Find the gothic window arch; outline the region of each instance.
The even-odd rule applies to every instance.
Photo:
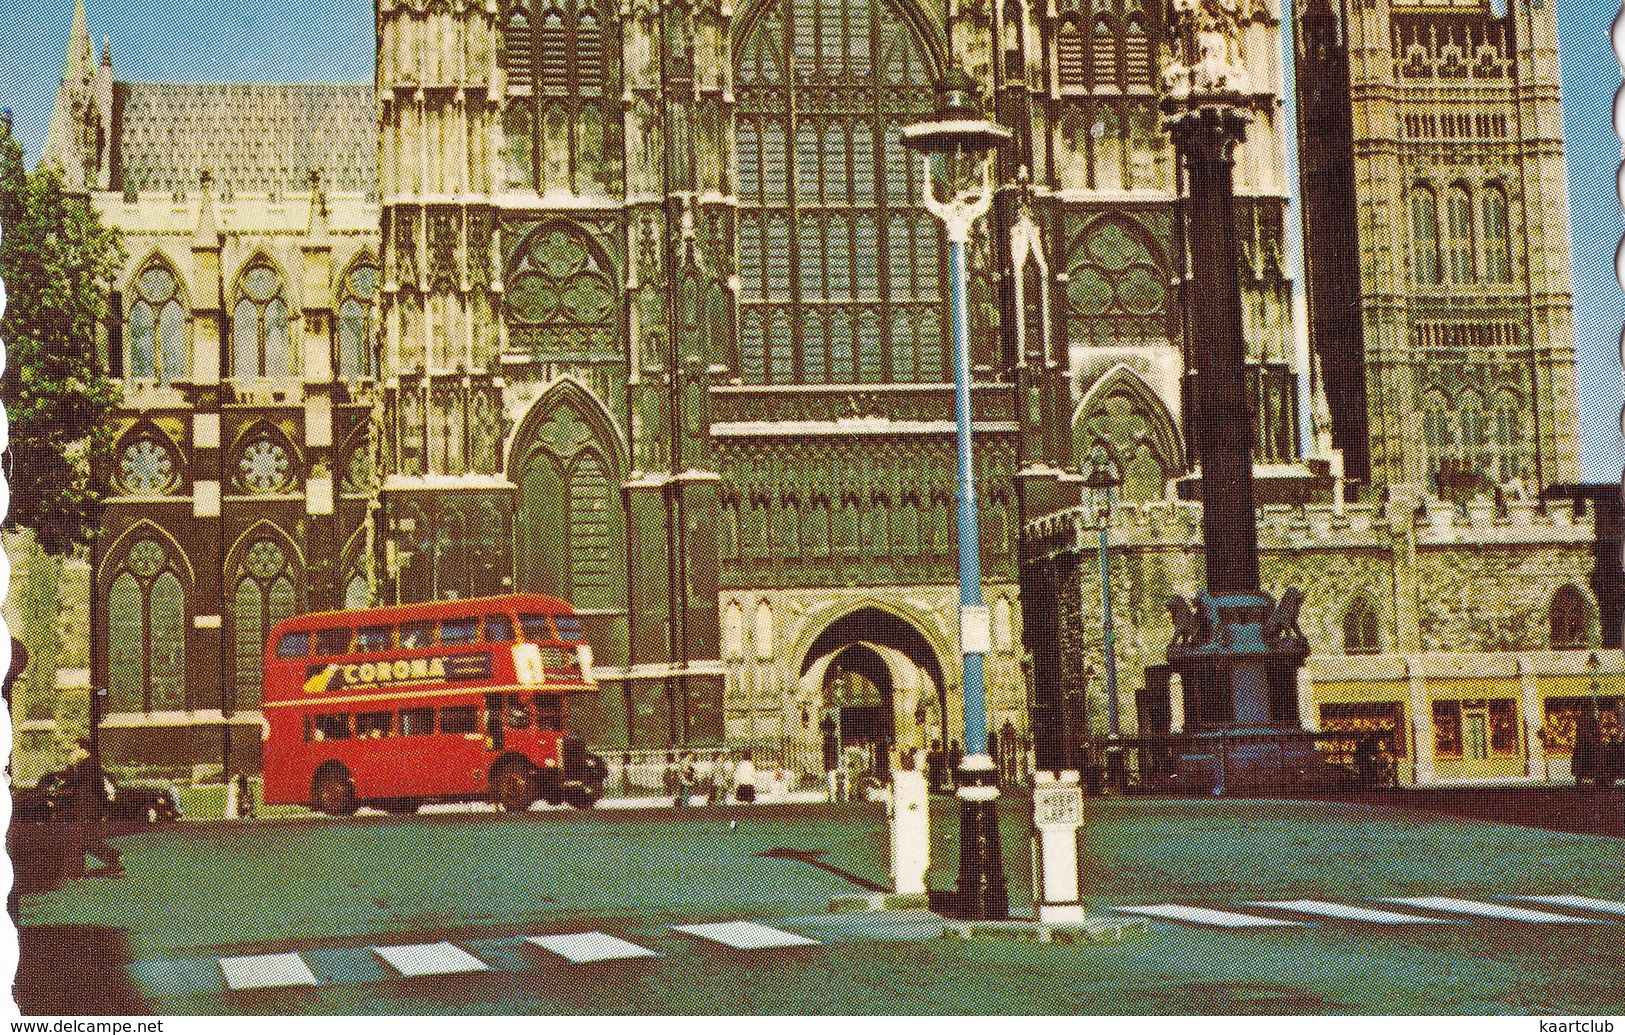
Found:
[[[1459,184],[1451,187],[1447,195],[1447,247],[1449,280],[1454,284],[1470,284],[1475,281],[1474,248],[1474,224],[1472,198],[1466,187]]]
[[[1413,275],[1417,284],[1427,286],[1440,285],[1443,281],[1443,265],[1441,260],[1436,198],[1431,189],[1421,184],[1412,189],[1410,200],[1410,215]]]
[[[261,702],[264,645],[272,625],[301,612],[301,603],[298,588],[302,581],[301,567],[296,553],[285,534],[262,525],[241,541],[229,576],[228,591],[231,604],[234,670],[234,707],[255,707]]]
[[[248,263],[238,278],[234,291],[231,336],[231,375],[239,380],[259,377],[282,378],[295,373],[290,328],[290,312],[283,277],[264,256],[257,256]]]
[[[515,479],[520,489],[516,525],[516,584],[520,590],[549,593],[571,601],[579,611],[619,614],[626,608],[626,517],[620,491],[622,474],[607,418],[584,391],[567,383],[550,399],[544,396],[522,431]],[[618,640],[625,635],[618,622],[611,636]],[[609,645],[606,657],[625,647]]]
[[[1471,470],[1485,470],[1489,464],[1489,444],[1483,398],[1475,391],[1467,390],[1458,398],[1456,408],[1460,454]]]
[[[1343,648],[1345,654],[1376,654],[1382,651],[1380,616],[1375,605],[1366,594],[1360,593],[1351,603],[1343,616]]]
[[[1499,483],[1505,484],[1521,476],[1518,463],[1520,442],[1523,434],[1521,402],[1517,396],[1509,391],[1504,390],[1497,393],[1494,403],[1494,441],[1495,467],[1494,476]]]
[[[946,322],[943,316],[943,246],[938,222],[919,205],[921,165],[900,146],[900,130],[932,109],[930,53],[895,0],[772,0],[748,28],[736,53],[740,311],[737,370],[746,383],[940,382],[946,378]]]
[[[1549,641],[1553,650],[1584,648],[1590,644],[1589,607],[1585,594],[1573,584],[1562,586],[1554,595],[1549,610]]]
[[[528,352],[537,359],[581,358],[617,354],[618,302],[612,274],[605,259],[582,232],[573,226],[554,224],[536,229],[512,257],[506,276],[510,348]]]
[[[510,99],[503,126],[507,147],[509,187],[531,186],[543,192],[616,193],[620,185],[620,151],[609,145],[603,126],[619,111],[609,105],[619,95],[617,54],[620,42],[614,35],[615,20],[593,0],[514,0],[509,4],[503,31],[503,57]]]
[[[358,530],[347,548],[349,560],[344,569],[344,580],[339,590],[339,598],[335,605],[346,610],[364,609],[373,605],[372,560],[366,546],[367,537],[364,530]]]
[[[342,279],[335,328],[337,340],[337,374],[340,380],[348,381],[376,376],[373,354],[373,314],[381,270],[371,255],[365,255],[356,261]]]
[[[171,543],[156,534],[139,534],[119,550],[107,569],[112,573],[107,592],[109,711],[174,711],[185,707],[186,636],[188,587],[184,562]]]
[[[129,305],[126,320],[128,375],[131,379],[153,381],[162,385],[186,379],[190,373],[187,312],[179,276],[163,257],[153,255],[130,284],[134,301]]]
[[[1508,201],[1505,189],[1498,183],[1493,183],[1485,188],[1482,200],[1482,242],[1485,278],[1492,283],[1509,283],[1513,278],[1511,260],[1511,247],[1509,234]]]
[[[1060,86],[1064,89],[1085,87],[1086,83],[1086,47],[1084,35],[1075,16],[1069,15],[1063,19],[1057,37],[1057,69]]]
[[[1424,394],[1422,408],[1423,436],[1429,475],[1435,479],[1444,465],[1444,461],[1455,453],[1455,437],[1449,403],[1445,395],[1437,389],[1430,389]]]

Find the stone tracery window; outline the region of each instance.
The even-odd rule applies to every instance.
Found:
[[[356,264],[345,277],[337,314],[338,363],[337,374],[342,381],[375,376],[372,341],[372,315],[380,274],[379,267],[368,260]]]
[[[265,259],[257,258],[247,266],[238,281],[232,320],[232,376],[239,379],[259,377],[289,377],[294,369],[290,332],[289,308],[286,301],[282,277]]]
[[[1356,597],[1345,613],[1343,621],[1343,645],[1345,654],[1379,654],[1382,648],[1380,628],[1380,618],[1375,607],[1367,596],[1362,593]]]
[[[153,426],[149,425],[127,437],[118,450],[113,480],[117,490],[129,495],[165,495],[177,488],[182,461],[172,442]]]
[[[1446,458],[1455,455],[1455,435],[1451,424],[1449,403],[1443,393],[1435,389],[1424,394],[1422,410],[1423,435],[1429,474],[1433,478],[1438,477]]]
[[[115,574],[110,584],[107,603],[108,639],[109,710],[154,712],[185,707],[186,592],[178,557],[154,535],[135,540],[111,568]]]
[[[286,545],[271,533],[261,533],[240,555],[231,577],[234,660],[234,706],[252,707],[260,704],[263,675],[263,652],[265,640],[273,624],[300,612],[298,587],[302,577],[295,559]]]
[[[1497,394],[1494,405],[1494,426],[1495,478],[1501,485],[1521,476],[1519,460],[1519,448],[1522,435],[1521,405],[1519,399],[1510,392],[1504,391]]]
[[[927,49],[896,5],[858,0],[777,0],[762,11],[737,51],[740,317],[738,372],[746,383],[941,382],[946,372],[946,321],[943,316],[943,247],[938,222],[919,206],[921,168],[900,146],[900,128],[930,112],[933,100]]]
[[[511,101],[503,122],[510,187],[532,186],[541,192],[612,193],[620,189],[620,149],[609,145],[603,130],[608,118],[620,114],[609,99],[618,97],[615,26],[591,0],[511,0],[503,30],[503,59]]]
[[[614,353],[617,347],[616,291],[609,272],[579,232],[559,225],[538,229],[521,248],[506,277],[511,347],[539,358],[576,357]]]
[[[1450,189],[1447,199],[1447,249],[1450,281],[1455,284],[1469,284],[1475,282],[1473,213],[1471,196],[1465,187],[1458,185]]]
[[[164,385],[187,377],[189,372],[186,311],[180,296],[180,282],[172,269],[159,258],[153,257],[132,283],[135,300],[129,307],[127,318],[129,377],[138,380],[151,380]]]
[[[1139,224],[1103,217],[1088,228],[1073,249],[1068,267],[1067,304],[1075,326],[1068,330],[1072,337],[1100,344],[1123,344],[1166,336],[1167,277],[1150,236]]]
[[[238,452],[235,475],[235,487],[241,492],[257,495],[285,493],[293,490],[299,474],[296,455],[292,445],[284,434],[269,425],[263,424],[244,435]]]
[[[1439,231],[1435,196],[1427,187],[1418,186],[1411,192],[1410,205],[1413,275],[1417,284],[1430,286],[1441,284],[1443,280],[1443,268],[1439,251]]]
[[[1482,242],[1486,280],[1496,283],[1506,283],[1512,280],[1508,215],[1508,201],[1506,191],[1498,184],[1492,184],[1484,191],[1483,200]]]

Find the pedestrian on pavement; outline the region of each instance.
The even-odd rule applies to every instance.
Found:
[[[741,803],[751,803],[756,800],[755,769],[752,752],[746,751],[743,757],[734,770],[735,800]]]
[[[679,791],[680,777],[680,771],[675,752],[668,751],[666,757],[662,775],[663,791],[666,796],[675,798]]]
[[[711,775],[712,785],[712,803],[726,803],[731,790],[734,774],[734,766],[729,752],[723,752],[714,762]]]
[[[926,753],[926,772],[929,792],[940,792],[943,788],[944,753],[939,739],[933,739],[931,747]]]
[[[687,753],[685,757],[679,772],[679,781],[677,805],[685,807],[691,804],[691,798],[697,790],[699,779],[697,761],[692,753]]]
[[[69,765],[65,775],[69,804],[68,857],[65,862],[64,876],[72,878],[91,876],[112,878],[122,876],[124,872],[118,849],[107,843],[101,832],[101,817],[104,801],[104,790],[99,766],[93,758],[88,740],[80,739],[69,756]],[[102,864],[98,869],[88,869],[86,863],[91,858]]]

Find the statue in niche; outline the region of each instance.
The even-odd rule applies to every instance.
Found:
[[[1250,92],[1250,83],[1241,53],[1243,18],[1241,0],[1169,0],[1169,23],[1177,45],[1176,57],[1164,71],[1164,83],[1172,97],[1183,98],[1210,95],[1235,95]]]

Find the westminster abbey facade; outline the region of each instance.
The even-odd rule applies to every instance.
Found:
[[[1052,528],[1078,496],[1077,459],[1104,446],[1120,471],[1126,512],[1173,507],[1192,465],[1181,401],[1200,388],[1185,370],[1178,167],[1158,109],[1168,39],[1157,0],[750,0],[736,8],[719,0],[377,0],[377,81],[342,85],[125,83],[93,48],[80,0],[46,155],[123,233],[129,259],[101,348],[124,393],[104,524],[90,568],[88,683],[106,688],[109,761],[209,757],[224,738],[242,759],[258,752],[259,654],[271,623],[303,611],[536,590],[566,597],[587,619],[602,691],[572,709],[592,743],[611,750],[729,743],[816,765],[825,720],[837,717],[847,740],[913,745],[960,738],[953,418],[944,234],[921,204],[921,162],[900,147],[900,128],[934,112],[934,85],[953,66],[968,71],[1014,141],[997,155],[998,200],[970,243],[970,331],[983,573],[993,618],[988,670],[989,727],[1027,732],[1047,678],[1023,628],[1055,617],[1019,592],[1022,529]],[[1374,175],[1389,208],[1310,215],[1361,222],[1357,261],[1309,229],[1314,362],[1293,333],[1279,12],[1269,0],[1242,0],[1251,125],[1236,158],[1236,210],[1260,503],[1299,506],[1483,468],[1484,486],[1520,479],[1532,490],[1577,474],[1564,241],[1539,239],[1536,212],[1562,204],[1554,50],[1515,50],[1552,36],[1550,10],[1429,7],[1425,19],[1392,0],[1358,12],[1362,33],[1391,11],[1405,61],[1460,62],[1486,94],[1531,97],[1460,118],[1502,132],[1504,176],[1478,173],[1494,143],[1444,137],[1395,113],[1392,133],[1433,170],[1416,179]],[[1459,392],[1430,410],[1417,357],[1436,353],[1481,377],[1478,419]],[[1337,322],[1328,276],[1369,304],[1364,325]],[[1472,266],[1473,326],[1445,320],[1465,262]],[[51,676],[29,673],[28,720],[52,719]],[[1317,398],[1320,428],[1299,426]]]

